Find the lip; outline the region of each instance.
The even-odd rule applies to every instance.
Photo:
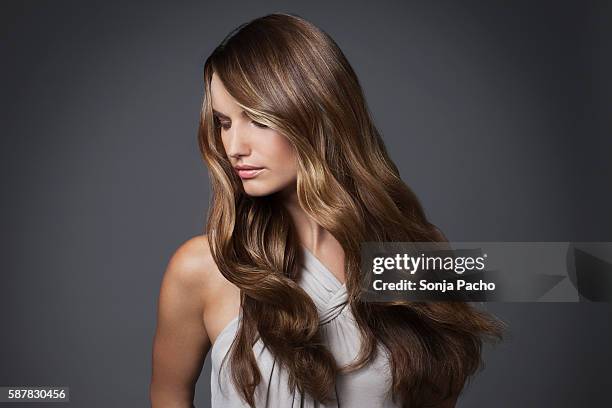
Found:
[[[265,168],[247,165],[238,165],[240,166],[235,166],[234,168],[236,172],[241,179],[251,179],[255,177],[261,173]]]

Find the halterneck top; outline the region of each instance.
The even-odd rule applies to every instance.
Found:
[[[255,392],[256,408],[317,408],[366,407],[371,408],[386,407],[400,407],[392,402],[390,393],[391,377],[386,349],[379,345],[376,358],[360,369],[349,373],[338,374],[335,389],[335,400],[330,403],[322,404],[308,395],[289,388],[288,375],[259,338],[253,348],[262,379]],[[334,356],[339,368],[355,360],[360,348],[360,334],[348,303],[346,287],[307,248],[300,246],[303,252],[302,269],[298,283],[312,299],[317,308],[320,319],[321,333],[327,347]],[[219,334],[211,349],[211,408],[243,408],[249,406],[240,397],[231,380],[229,357],[221,364],[228,352],[236,333],[242,310]]]

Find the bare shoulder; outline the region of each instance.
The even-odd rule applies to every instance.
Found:
[[[209,249],[207,237],[204,235],[199,235],[191,238],[181,244],[172,256],[168,264],[168,273],[172,274],[175,279],[187,284],[204,284],[208,276],[211,276],[211,267],[216,267]]]
[[[206,292],[213,293],[210,289],[219,285],[224,279],[219,270],[212,256],[206,235],[197,235],[182,243],[172,256],[168,264],[167,273],[176,281],[186,286],[202,291],[202,295]]]

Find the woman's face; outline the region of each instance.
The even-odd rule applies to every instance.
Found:
[[[275,130],[260,124],[250,119],[226,89],[217,74],[213,73],[211,84],[212,101],[216,124],[220,129],[221,138],[226,153],[234,169],[242,181],[245,192],[251,196],[264,196],[280,191],[294,188],[297,176],[297,163],[295,150],[287,138]]]

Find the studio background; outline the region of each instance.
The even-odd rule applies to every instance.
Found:
[[[1,3],[2,101],[1,176],[3,193],[1,217],[2,279],[0,285],[0,385],[68,385],[73,407],[147,407],[157,298],[163,272],[171,254],[185,240],[203,232],[209,197],[207,172],[197,150],[196,133],[202,96],[204,60],[229,31],[243,22],[276,11],[295,13],[313,22],[334,37],[358,75],[375,121],[404,180],[419,195],[429,217],[453,241],[612,241],[612,136],[610,123],[612,100],[612,8],[609,2],[348,2],[150,2],[5,1]],[[511,327],[505,342],[485,352],[486,366],[461,396],[457,407],[556,407],[611,406],[612,304],[559,303],[495,304],[487,307]],[[196,407],[209,407],[210,363],[207,358],[196,391]]]

